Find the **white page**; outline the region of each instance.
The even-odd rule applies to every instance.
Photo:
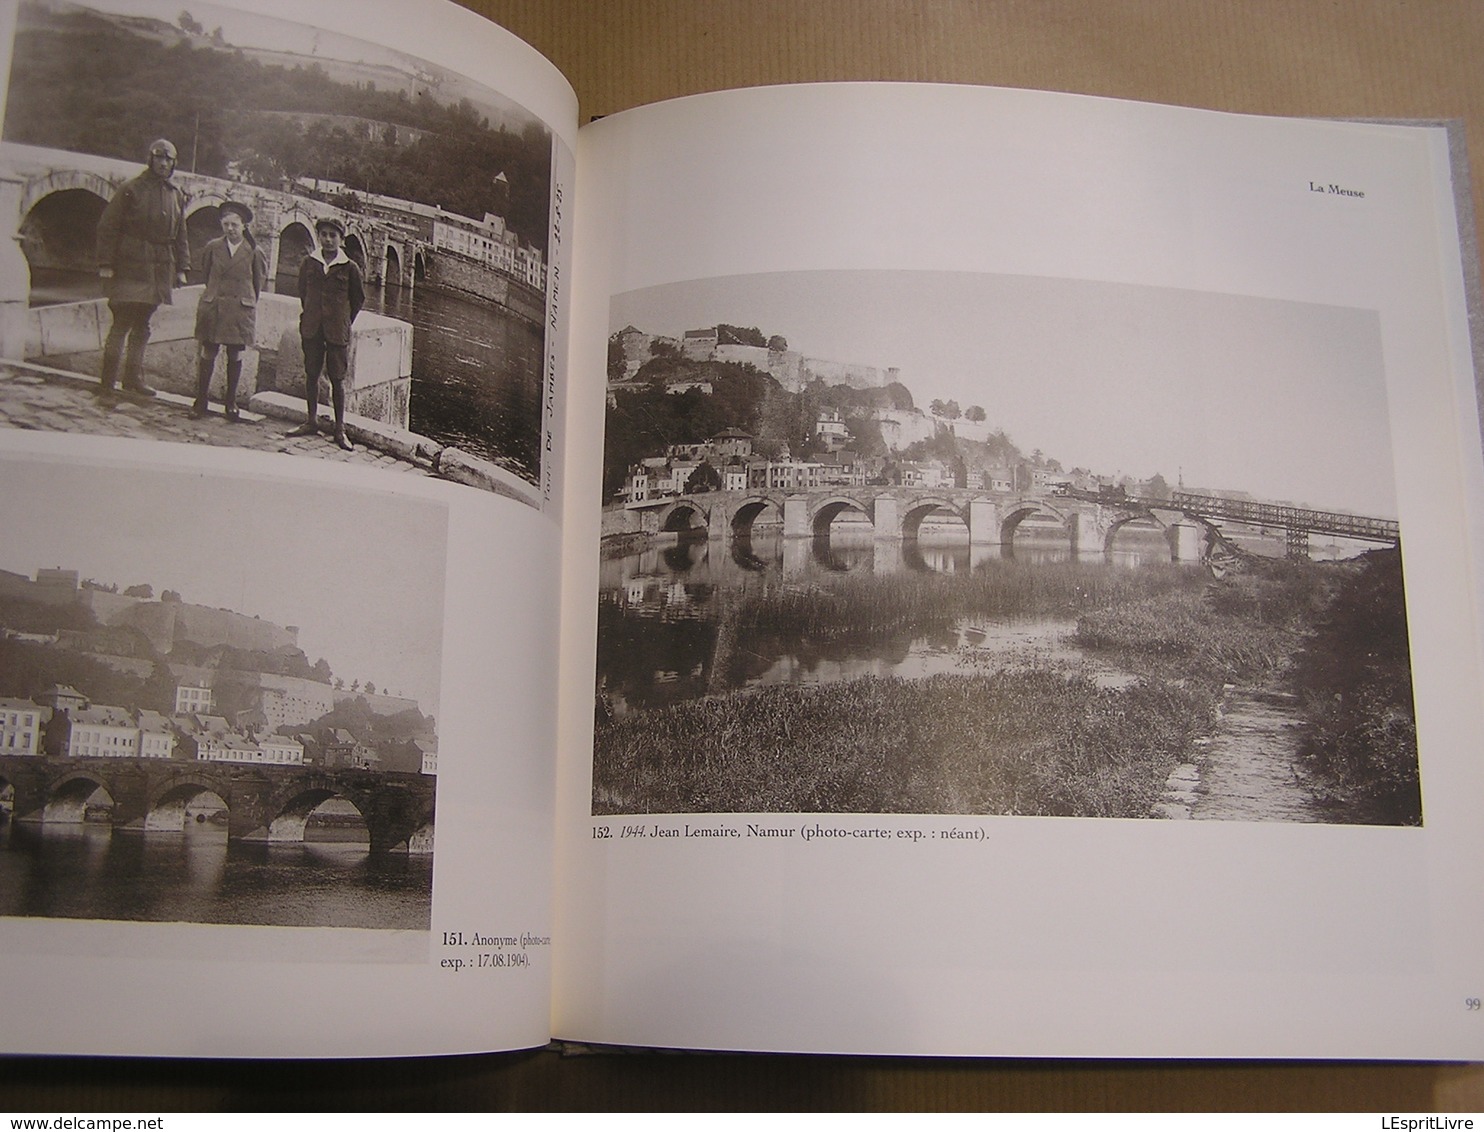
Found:
[[[146,583],[155,594],[124,614],[147,621],[171,615],[159,595],[173,589],[186,613],[234,642],[290,642],[329,668],[291,684],[311,707],[285,705],[226,683],[211,689],[222,713],[271,702],[314,741],[303,747],[314,766],[250,767],[175,757],[168,764],[133,758],[4,758],[16,813],[5,815],[0,971],[10,992],[4,1049],[29,1053],[337,1057],[447,1054],[541,1045],[548,1041],[557,593],[568,267],[563,200],[571,193],[577,100],[546,59],[489,22],[449,3],[355,5],[250,0],[235,7],[100,0],[96,4],[4,5],[2,39],[12,77],[35,74],[9,53],[17,20],[131,36],[143,59],[155,41],[220,67],[238,49],[238,64],[301,76],[317,67],[336,98],[367,93],[361,122],[343,115],[322,127],[368,132],[374,123],[389,169],[404,148],[436,141],[438,114],[465,114],[464,127],[529,133],[526,156],[535,188],[521,229],[505,246],[528,266],[539,261],[523,321],[437,284],[496,279],[481,262],[446,254],[433,229],[517,233],[456,202],[350,181],[318,193],[190,165],[201,138],[244,160],[240,137],[199,124],[247,100],[227,86],[197,123],[192,138],[174,128],[188,220],[199,210],[242,199],[257,210],[260,248],[281,265],[290,226],[337,214],[360,239],[371,299],[386,303],[404,265],[401,300],[474,311],[457,329],[418,325],[389,306],[354,348],[358,383],[363,366],[400,351],[411,370],[411,429],[419,428],[420,399],[463,366],[464,383],[503,391],[504,369],[490,358],[494,333],[534,344],[523,357],[517,425],[486,408],[458,409],[419,442],[406,425],[373,417],[374,396],[350,404],[357,453],[344,463],[328,439],[291,446],[284,423],[258,409],[268,377],[260,369],[247,420],[234,444],[214,388],[208,418],[182,432],[191,402],[154,373],[178,344],[180,306],[197,302],[189,286],[155,314],[145,374],[162,392],[150,401],[122,398],[105,414],[92,407],[97,353],[6,373],[6,424],[0,431],[8,592],[34,592],[36,571],[58,568],[118,589]],[[22,102],[41,134],[0,143],[9,200],[18,224],[77,224],[87,269],[96,212],[124,179],[137,175],[145,154],[114,155],[102,140],[47,146],[50,119],[23,77],[6,86],[12,111]],[[327,795],[350,801],[372,837],[370,846],[311,843],[334,835],[335,822],[303,811]],[[27,259],[0,266],[12,326],[48,300],[26,292]],[[99,782],[112,795],[109,823],[65,819],[82,786]],[[286,339],[293,338],[299,302],[290,282],[259,298],[258,328],[276,303]],[[20,389],[44,390],[64,408],[30,425],[22,421]],[[424,749],[420,769],[390,720],[412,705]],[[189,793],[198,826],[143,830]],[[311,130],[314,120],[244,113],[241,129]],[[79,691],[98,703],[128,691],[83,670]],[[37,694],[13,669],[0,673],[9,699]],[[171,665],[171,678],[213,684],[210,668]],[[192,629],[157,646],[182,658],[181,638],[209,658]],[[334,685],[337,731],[316,725]],[[426,109],[380,116],[378,96]],[[367,705],[357,725],[339,714],[358,692]],[[312,157],[291,173],[335,181]],[[213,818],[196,793],[205,787],[227,808]],[[126,114],[116,130],[167,131]],[[124,811],[142,798],[152,813],[129,826]],[[265,823],[239,839],[244,814]],[[267,809],[252,808],[254,773]]]
[[[1440,130],[1272,120],[1018,91],[950,87],[818,85],[705,95],[618,115],[583,131],[579,269],[572,491],[564,589],[564,690],[555,1033],[573,1040],[714,1048],[921,1054],[1477,1058],[1484,1049],[1478,1003],[1481,912],[1474,872],[1480,858],[1479,661],[1474,572],[1480,446],[1444,133]],[[723,322],[788,337],[791,350],[861,367],[897,367],[919,403],[945,395],[984,405],[1020,444],[1105,473],[1189,475],[1192,482],[1400,519],[1425,818],[1421,828],[1286,820],[1181,821],[932,814],[731,813],[594,811],[592,749],[604,336],[627,326],[674,337]],[[1255,437],[1245,458],[1225,443],[1223,419]],[[1211,441],[1197,450],[1176,443],[1185,426]],[[1289,493],[1270,475],[1269,464],[1299,477]],[[757,837],[749,825],[792,829],[790,838]],[[811,827],[876,839],[801,837]],[[1275,425],[1250,412],[1270,403]]]

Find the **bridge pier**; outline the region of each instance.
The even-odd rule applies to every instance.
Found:
[[[1100,533],[1097,516],[1081,509],[1072,510],[1068,523],[1071,548],[1073,556],[1079,558],[1090,558],[1102,556],[1105,549]]]
[[[0,241],[0,357],[19,360],[24,359],[29,323],[28,313],[30,282],[30,268],[20,244],[19,235]],[[0,216],[14,216],[19,214],[24,184],[19,178],[3,177],[0,181]]]
[[[731,546],[733,534],[730,520],[724,503],[716,502],[709,509],[707,516],[707,537],[709,546],[724,553]]]
[[[806,495],[789,495],[784,497],[783,508],[783,534],[785,539],[811,538],[813,533],[810,525],[809,504]]]
[[[1201,558],[1202,530],[1200,525],[1183,520],[1177,520],[1169,525],[1166,534],[1170,546],[1172,562],[1184,564],[1199,563]]]
[[[990,499],[976,498],[969,502],[969,539],[971,547],[998,547],[1002,544],[1001,521],[999,509]]]
[[[873,537],[879,542],[885,540],[899,540],[903,537],[897,497],[883,494],[876,497],[873,504]]]

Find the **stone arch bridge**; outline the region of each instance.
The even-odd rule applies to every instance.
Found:
[[[19,357],[10,343],[37,284],[49,271],[96,270],[94,242],[98,217],[119,186],[145,168],[143,164],[54,149],[0,141],[0,227],[11,236],[0,244],[0,354]],[[346,253],[359,261],[369,282],[411,286],[429,277],[435,260],[430,228],[413,217],[352,212],[295,194],[178,170],[173,178],[187,194],[187,224],[193,250],[218,234],[218,209],[228,198],[244,202],[254,210],[253,233],[269,262],[268,278],[296,273],[299,261],[314,247],[313,227],[320,218],[335,217],[347,226]]]
[[[228,836],[233,839],[288,842],[302,841],[309,812],[332,797],[353,803],[366,821],[372,854],[407,848],[416,836],[426,838],[433,825],[435,779],[419,774],[305,767],[278,767],[156,759],[54,759],[42,756],[0,756],[0,787],[11,786],[13,819],[78,823],[87,819],[87,801],[101,787],[112,798],[112,827],[138,831],[182,829],[187,803],[207,793],[216,794],[228,807]]]
[[[796,492],[773,489],[713,492],[651,500],[629,505],[629,510],[640,512],[643,529],[652,533],[696,534],[703,530],[709,539],[727,540],[749,535],[753,525],[765,516],[781,520],[785,539],[827,537],[832,523],[844,514],[868,521],[876,541],[913,540],[926,522],[958,519],[967,530],[971,546],[1011,546],[1017,529],[1028,520],[1057,525],[1064,532],[1074,553],[1088,555],[1110,552],[1119,529],[1135,521],[1152,522],[1166,534],[1173,561],[1199,562],[1204,548],[1203,526],[1173,509],[1161,512],[1136,504],[1113,504],[1031,493],[998,493],[955,488],[862,487],[822,488]]]

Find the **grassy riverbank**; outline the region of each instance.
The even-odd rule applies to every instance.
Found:
[[[1086,680],[1046,671],[991,675],[938,676],[923,680],[871,679],[817,686],[783,685],[708,699],[620,720],[600,730],[595,768],[594,812],[854,812],[1044,814],[1096,816],[1145,816],[1186,746],[1207,723],[1206,703],[1171,685],[1105,692]]]
[[[1420,821],[1399,557],[1378,554],[1345,566],[1269,564],[1260,572],[1218,584],[1189,569],[1091,572],[1030,566],[953,578],[854,578],[834,590],[780,586],[740,600],[726,609],[731,631],[822,643],[975,617],[1078,614],[1077,644],[1140,678],[1130,687],[1111,691],[1078,674],[1044,669],[974,672],[975,655],[966,656],[965,673],[912,681],[877,678],[818,685],[778,685],[714,695],[605,722],[598,728],[594,766],[594,812],[874,812],[1144,817],[1159,798],[1171,768],[1194,757],[1194,740],[1211,732],[1224,684],[1297,689],[1312,721],[1304,750],[1313,776],[1355,821]]]

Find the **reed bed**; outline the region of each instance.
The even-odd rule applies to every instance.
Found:
[[[1143,817],[1157,798],[1170,771],[1195,736],[1210,727],[1209,703],[1192,692],[1168,686],[1138,686],[1119,693],[1100,689],[1088,680],[1045,670],[991,675],[939,676],[920,681],[873,679],[819,686],[788,685],[711,698],[620,720],[600,730],[595,758],[594,812],[870,812]]]
[[[1175,765],[1191,760],[1197,738],[1211,734],[1224,684],[1281,685],[1299,689],[1315,720],[1309,756],[1315,770],[1392,822],[1421,821],[1399,566],[1381,558],[1365,567],[1272,566],[1263,574],[1213,586],[1202,573],[1181,568],[1116,571],[1006,562],[963,576],[846,577],[827,585],[776,583],[728,599],[720,613],[721,634],[740,640],[787,639],[798,653],[936,629],[975,618],[1076,617],[1078,644],[1140,678],[1126,689],[1105,690],[1081,675],[1042,668],[932,676],[921,680],[874,678],[818,685],[777,685],[718,693],[606,720],[597,728],[594,757],[594,814],[758,812],[915,813],[1146,817]],[[1357,668],[1356,653],[1375,637],[1378,624],[1387,627],[1385,655]]]

